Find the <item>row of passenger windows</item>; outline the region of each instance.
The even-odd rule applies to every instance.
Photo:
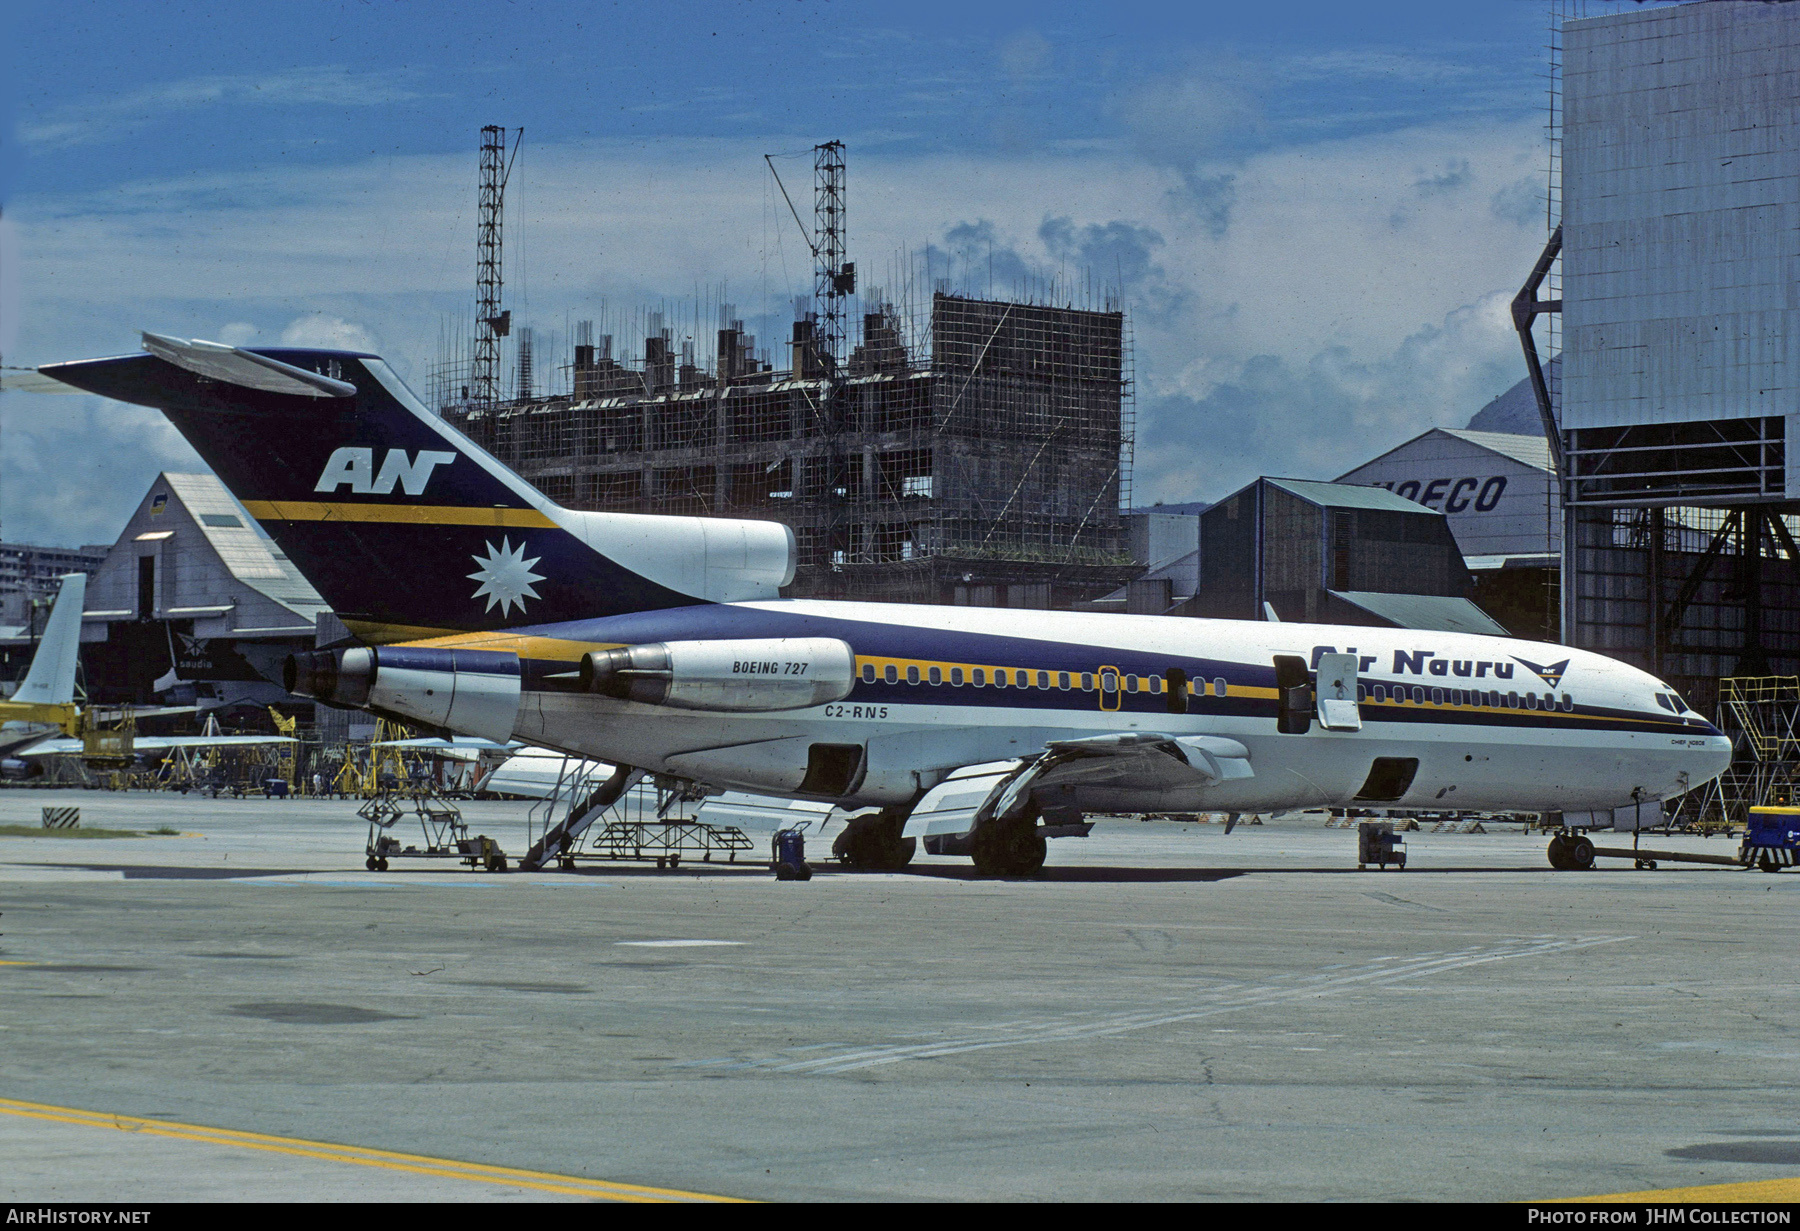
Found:
[[[1555,693],[1544,694],[1455,689],[1414,685],[1409,689],[1403,685],[1388,686],[1358,684],[1358,701],[1366,701],[1422,704],[1537,710],[1573,712],[1574,708],[1573,696],[1564,692],[1559,701]]]
[[[1198,696],[1226,697],[1228,685],[1224,677],[1186,681],[1179,672],[1171,672],[1169,682],[1158,676],[1120,675],[1112,671],[1072,672],[998,668],[929,667],[887,665],[879,671],[874,663],[864,662],[860,674],[865,683],[920,684],[1027,689],[1092,691],[1097,687],[1105,693],[1164,695],[1171,689],[1189,689]],[[1358,685],[1358,701],[1443,705],[1573,712],[1574,704],[1571,694],[1545,694],[1489,691],[1404,685]]]
[[[952,667],[946,672],[942,667],[909,665],[903,671],[894,664],[887,664],[879,673],[874,663],[866,662],[861,667],[861,678],[866,684],[875,682],[919,684],[1007,688],[1076,690],[1093,691],[1097,687],[1105,693],[1164,695],[1168,687],[1163,677],[1124,675],[1108,670],[1097,672],[1073,672],[999,668],[995,669]],[[1188,685],[1179,672],[1172,672],[1175,687],[1190,687],[1200,695],[1226,696],[1227,682],[1222,676],[1211,681],[1197,680]]]

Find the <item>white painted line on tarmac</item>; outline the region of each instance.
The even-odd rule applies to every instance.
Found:
[[[1204,992],[1193,1001],[1117,1012],[1091,1011],[1014,1024],[992,1034],[984,1024],[964,1025],[961,1038],[952,1034],[949,1026],[937,1041],[916,1044],[868,1043],[845,1048],[834,1054],[795,1059],[793,1047],[773,1056],[716,1058],[678,1063],[673,1067],[825,1074],[845,1073],[899,1063],[1003,1048],[1029,1046],[1041,1049],[1060,1043],[1106,1038],[1262,1007],[1308,1002],[1370,987],[1382,987],[1500,961],[1555,955],[1629,941],[1627,936],[1594,936],[1566,938],[1539,936],[1466,946],[1454,951],[1429,951],[1408,956],[1386,955],[1361,963],[1322,981],[1293,972],[1273,976],[1261,985],[1224,984]]]
[[[719,946],[740,946],[746,942],[711,939],[658,939],[656,940],[622,941],[614,943],[619,946],[672,948]]]

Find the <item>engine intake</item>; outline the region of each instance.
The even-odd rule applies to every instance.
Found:
[[[583,689],[622,700],[694,710],[737,712],[768,712],[807,708],[847,698],[855,684],[855,659],[851,646],[840,640],[825,638],[773,638],[734,640],[672,641],[590,652],[583,657],[580,673]]]
[[[284,683],[289,692],[339,706],[376,708],[477,737],[505,743],[511,736],[520,704],[521,684],[519,657],[512,652],[404,647],[355,648],[290,655],[284,666]]]

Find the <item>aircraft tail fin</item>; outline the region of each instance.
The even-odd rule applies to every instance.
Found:
[[[252,350],[146,334],[144,354],[44,366],[42,374],[92,393],[161,409],[354,634],[376,643],[563,622],[700,603],[775,597],[793,577],[793,534],[779,523],[581,511],[560,507],[420,401],[379,356],[355,352],[288,349]]]
[[[25,678],[12,698],[16,702],[39,704],[66,704],[73,701],[80,635],[87,576],[79,572],[63,576],[61,587]]]

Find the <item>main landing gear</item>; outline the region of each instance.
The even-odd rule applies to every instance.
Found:
[[[1036,815],[990,821],[976,829],[970,839],[970,851],[977,874],[984,876],[1035,876],[1043,867],[1047,852],[1047,841],[1038,831]]]
[[[904,809],[885,809],[876,815],[851,818],[843,832],[833,842],[832,853],[845,866],[862,870],[879,871],[894,871],[907,867],[916,853],[917,839],[900,837],[908,814]]]
[[[1550,864],[1556,870],[1586,871],[1594,869],[1595,847],[1589,838],[1581,834],[1565,831],[1557,834],[1550,839],[1547,852]]]

